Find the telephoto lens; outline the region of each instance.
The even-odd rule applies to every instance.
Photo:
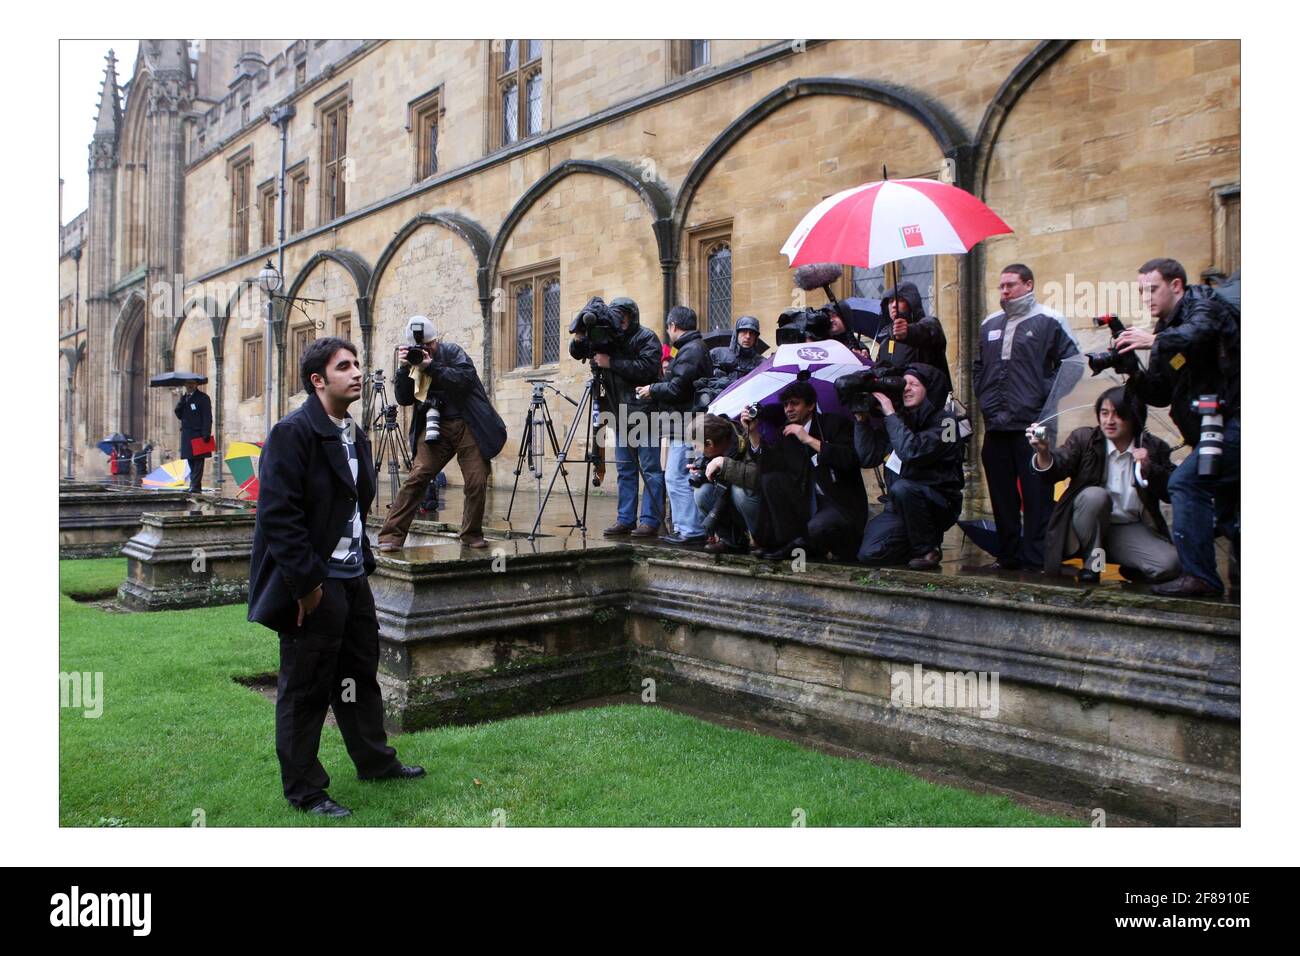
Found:
[[[441,416],[439,407],[437,402],[433,401],[428,404],[426,415],[425,442],[432,444],[438,442],[441,436],[440,426],[441,424]]]
[[[1197,467],[1198,475],[1204,477],[1214,477],[1220,473],[1222,456],[1224,448],[1224,409],[1216,395],[1203,395],[1192,402],[1192,408],[1200,415],[1201,429],[1196,451],[1198,458]]]

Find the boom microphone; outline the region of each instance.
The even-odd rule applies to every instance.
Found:
[[[840,279],[844,273],[841,265],[833,263],[810,263],[798,267],[794,273],[794,282],[796,286],[805,291],[810,291],[817,288],[824,288],[833,302],[835,297],[830,296],[829,286]]]

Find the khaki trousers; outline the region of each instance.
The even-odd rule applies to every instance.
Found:
[[[402,545],[428,485],[453,457],[457,458],[464,480],[465,503],[460,535],[462,539],[481,537],[489,468],[463,418],[442,422],[440,440],[432,445],[422,440],[417,441],[416,457],[410,472],[389,509],[387,517],[378,537],[380,544]]]

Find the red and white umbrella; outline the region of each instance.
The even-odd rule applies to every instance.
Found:
[[[805,215],[780,251],[790,258],[790,267],[825,262],[848,264],[871,268],[909,257],[964,253],[987,236],[1013,232],[995,213],[973,195],[957,187],[930,179],[901,179],[868,183],[830,196]]]

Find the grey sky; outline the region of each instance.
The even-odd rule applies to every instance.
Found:
[[[139,40],[104,39],[100,40],[64,40],[59,43],[60,99],[59,131],[60,137],[59,175],[65,180],[63,196],[63,222],[69,221],[86,208],[88,199],[87,186],[88,149],[93,132],[105,62],[104,58],[111,47],[116,55],[119,83],[128,78],[135,61]]]

